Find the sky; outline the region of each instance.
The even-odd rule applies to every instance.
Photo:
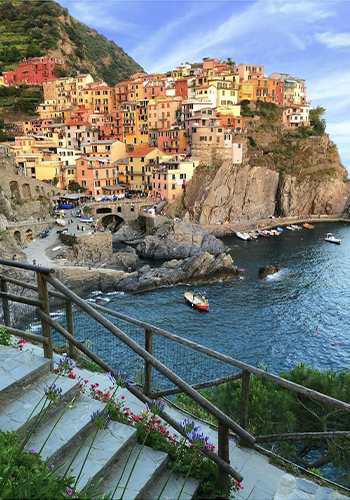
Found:
[[[204,57],[223,59],[231,58],[236,64],[243,63],[264,65],[265,76],[275,72],[286,73],[305,80],[307,89],[307,99],[313,107],[321,106],[326,109],[324,116],[327,124],[326,131],[337,146],[343,164],[350,173],[350,39],[350,1],[306,0],[276,0],[238,1],[226,0],[220,1],[206,0],[198,1],[176,0],[57,0],[60,5],[67,8],[73,17],[94,29],[119,46],[149,73],[169,71],[182,63],[202,62]]]

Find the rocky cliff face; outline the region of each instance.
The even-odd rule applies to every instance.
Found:
[[[280,127],[266,123],[260,117],[255,117],[245,133],[235,137],[236,142],[241,142],[244,151],[243,162],[239,164],[234,164],[226,158],[215,162],[203,160],[195,172],[193,179],[188,182],[183,198],[178,200],[167,209],[167,215],[179,216],[193,223],[214,224],[220,221],[226,222],[251,221],[267,218],[272,215],[285,217],[312,214],[340,214],[344,212],[349,194],[349,182],[346,169],[342,166],[336,146],[331,142],[326,134],[320,137],[299,137],[295,134],[284,132]]]

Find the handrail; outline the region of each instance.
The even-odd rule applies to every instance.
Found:
[[[276,383],[286,388],[304,395],[309,396],[326,403],[332,404],[341,408],[346,411],[350,411],[350,405],[344,402],[331,397],[300,385],[283,378],[247,364],[189,340],[185,339],[170,332],[133,318],[121,314],[104,307],[97,304],[91,304],[91,307],[139,326],[152,331],[155,333],[181,344],[190,347],[195,350],[210,356],[242,370],[261,377]]]
[[[47,315],[37,308],[36,312],[39,316],[47,321],[50,325],[70,342],[72,343],[105,371],[108,372],[113,372],[113,368],[106,363],[81,342],[79,341],[60,325]],[[243,481],[243,476],[242,476],[226,462],[221,459],[216,453],[206,448],[200,450],[233,477],[239,481]],[[188,437],[181,425],[169,415],[166,412],[162,411],[160,416],[180,434],[185,437]],[[153,401],[140,391],[134,386],[127,385],[126,388],[141,401],[151,406]]]
[[[54,270],[53,268],[48,268],[46,267],[29,264],[17,261],[13,261],[0,258],[0,265],[4,265],[31,271],[39,272],[43,274],[50,274],[55,271]]]
[[[64,294],[92,317],[110,331],[114,335],[120,339],[134,351],[175,384],[207,410],[215,416],[220,423],[224,424],[248,443],[253,445],[255,438],[231,419],[179,377],[170,370],[163,364],[141,347],[107,319],[99,313],[91,306],[59,281],[50,275],[45,275],[43,279],[49,283]]]

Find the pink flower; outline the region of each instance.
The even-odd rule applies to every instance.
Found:
[[[243,488],[242,484],[239,482],[235,480],[234,481],[235,486],[239,489]]]
[[[69,486],[66,490],[66,492],[69,494],[67,495],[72,495],[73,491],[71,487],[70,489]]]
[[[123,396],[122,394],[121,399],[123,399],[124,401],[125,397],[124,394]]]

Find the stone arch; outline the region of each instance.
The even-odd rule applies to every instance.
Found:
[[[28,183],[24,183],[22,186],[23,199],[27,200],[31,199],[31,192],[30,187]]]
[[[33,238],[33,232],[31,228],[28,228],[26,231],[25,236],[26,240],[32,240]]]
[[[21,201],[19,186],[17,181],[11,181],[10,184],[11,197],[15,199],[17,201]]]
[[[15,240],[16,240],[16,242],[20,244],[22,243],[22,239],[21,232],[17,230],[16,230],[13,235]]]

